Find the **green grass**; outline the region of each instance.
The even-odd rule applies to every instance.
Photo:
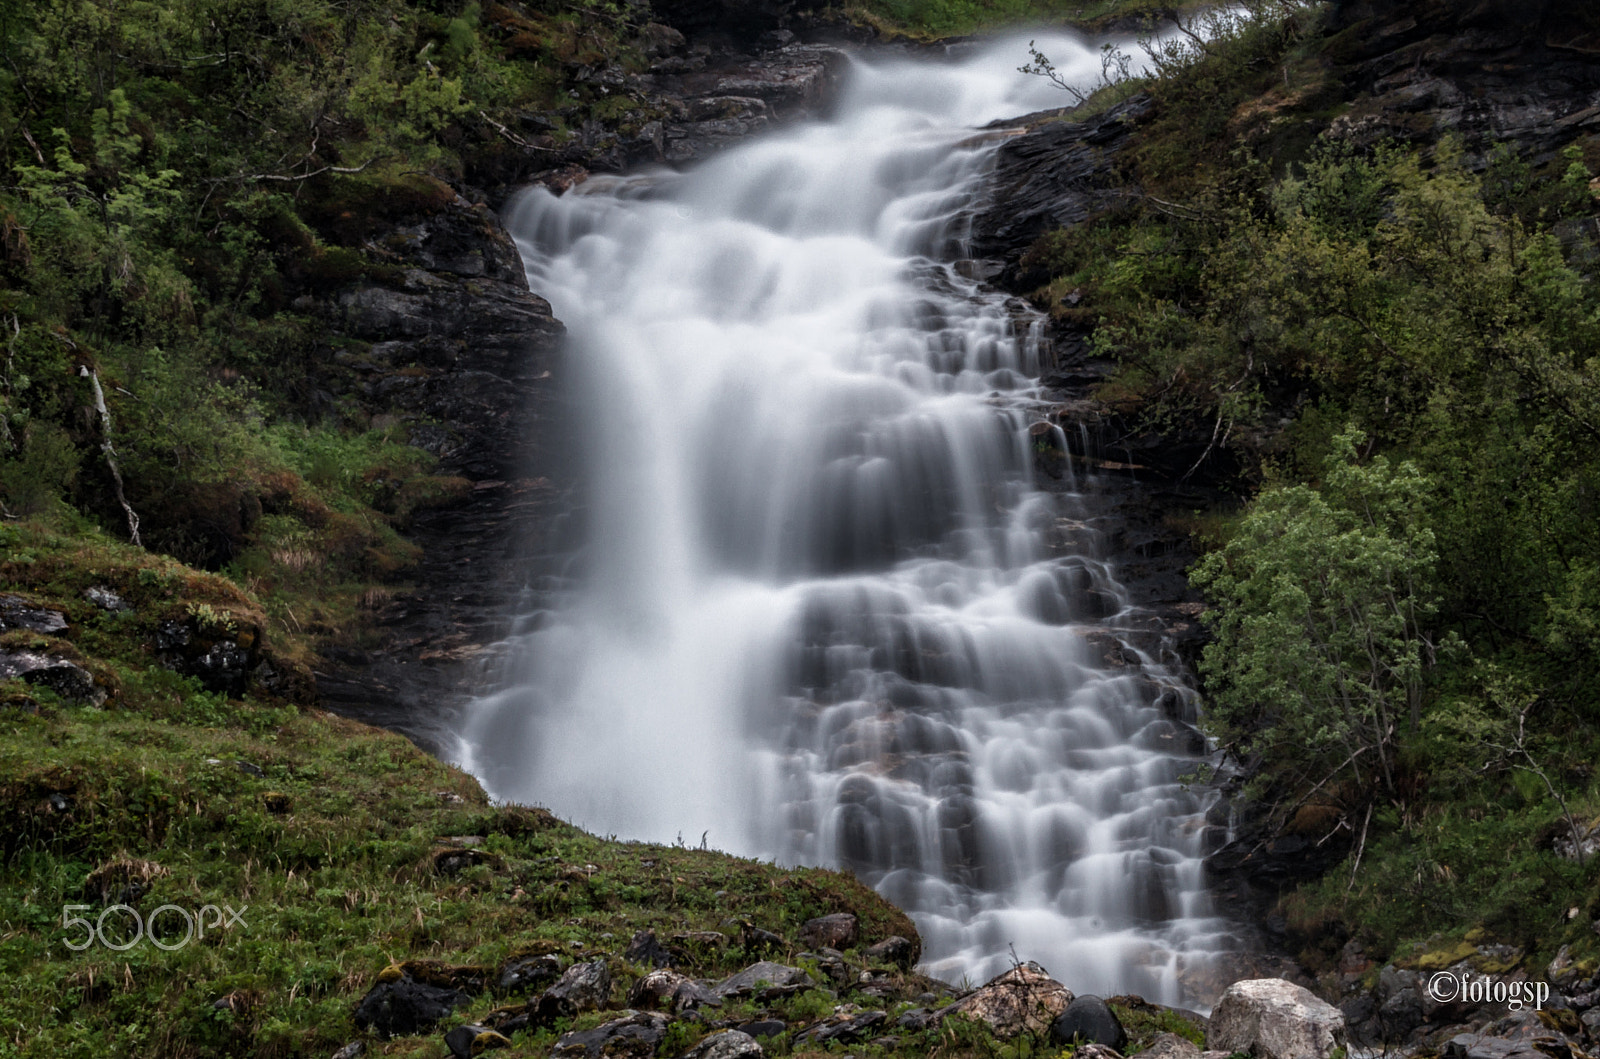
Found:
[[[1093,31],[1155,23],[1175,10],[1195,10],[1204,5],[1190,2],[1163,4],[1145,0],[865,0],[859,3],[836,5],[832,10],[867,24],[888,35],[928,39],[968,35],[1021,24],[1065,24]]]
[[[385,966],[419,958],[455,965],[494,965],[518,951],[539,949],[610,957],[618,998],[641,971],[618,958],[634,932],[722,931],[730,943],[690,952],[692,974],[718,978],[753,961],[738,942],[743,921],[789,938],[811,916],[850,910],[861,919],[863,944],[915,931],[907,917],[849,875],[811,869],[789,870],[712,851],[607,841],[572,827],[542,809],[492,805],[475,780],[393,735],[257,692],[240,699],[213,693],[157,664],[150,640],[162,621],[183,621],[233,637],[264,636],[261,651],[287,669],[303,645],[269,626],[259,597],[228,580],[93,534],[70,536],[28,525],[1,528],[0,590],[64,612],[70,625],[59,637],[8,631],[5,645],[54,652],[86,666],[109,696],[104,708],[71,705],[18,680],[0,682],[0,969],[10,986],[0,998],[0,1056],[159,1056],[327,1054],[355,1036],[353,1007]],[[192,912],[208,905],[243,910],[245,923],[166,952],[144,939],[125,952],[68,949],[84,928],[63,929],[67,905],[93,921],[116,896],[89,881],[128,870],[143,863],[151,888],[135,903],[146,914],[167,903]],[[477,862],[448,873],[436,861],[457,835],[479,838]],[[95,584],[114,588],[134,610],[111,615],[81,597]],[[806,993],[772,1010],[813,1018],[833,1004]],[[438,1033],[397,1042],[393,1054],[440,1055]],[[527,1037],[525,1055],[548,1052],[559,1026]],[[160,920],[167,944],[182,940],[181,917],[169,911]],[[482,1017],[495,1003],[484,995],[457,1018]],[[132,925],[119,911],[106,924]]]

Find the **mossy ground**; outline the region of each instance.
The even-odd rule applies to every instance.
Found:
[[[492,805],[472,777],[419,751],[403,738],[268,695],[229,700],[155,664],[148,639],[162,616],[206,608],[216,621],[262,623],[260,602],[227,580],[109,540],[67,540],[43,530],[10,531],[0,590],[65,613],[70,626],[46,645],[83,662],[111,694],[103,708],[72,705],[18,680],[0,684],[0,921],[0,970],[9,985],[0,1004],[0,1055],[323,1055],[356,1036],[353,1007],[384,966],[415,959],[495,966],[513,952],[538,949],[610,956],[619,991],[642,971],[615,959],[635,931],[722,930],[731,942],[694,953],[694,974],[725,975],[756,958],[739,949],[743,921],[789,938],[810,917],[842,910],[858,915],[865,939],[915,934],[907,918],[849,875],[810,869],[788,870],[711,851],[605,841],[574,828],[541,809]],[[67,905],[92,921],[121,900],[147,913],[170,903],[193,913],[208,905],[239,909],[245,921],[166,952],[146,937],[123,953],[98,945],[73,952],[83,927],[64,928]],[[133,610],[109,614],[80,596],[94,584],[118,590]],[[441,1055],[438,1034],[391,1044],[391,1054]],[[185,934],[181,915],[161,916],[158,940],[176,947]],[[132,918],[115,911],[104,922],[113,944],[132,937]],[[474,837],[467,863],[439,867],[439,855]],[[149,889],[135,899],[122,887],[139,861]],[[549,1028],[525,1042],[521,1055],[545,1052],[555,1038]],[[804,994],[783,1006],[797,1018],[822,1002]],[[482,1015],[493,1002],[486,996],[459,1017]]]

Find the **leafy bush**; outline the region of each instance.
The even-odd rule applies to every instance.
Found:
[[[1395,749],[1400,726],[1408,715],[1413,729],[1420,723],[1423,672],[1436,653],[1427,629],[1438,608],[1431,582],[1436,558],[1434,535],[1425,522],[1430,484],[1411,462],[1393,466],[1382,455],[1363,466],[1357,458],[1366,436],[1354,431],[1335,437],[1321,491],[1306,485],[1279,486],[1258,495],[1225,547],[1206,556],[1190,575],[1217,606],[1206,615],[1217,639],[1205,647],[1202,669],[1212,693],[1206,721],[1241,756],[1264,755],[1271,773],[1294,772],[1294,788],[1348,773],[1359,785],[1375,775],[1391,793],[1395,785]]]

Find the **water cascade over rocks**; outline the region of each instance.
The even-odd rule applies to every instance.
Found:
[[[1120,644],[1115,631],[1133,612],[1095,533],[1091,490],[1041,491],[1032,478],[1043,342],[1034,313],[964,275],[964,223],[1002,136],[983,124],[1064,103],[1059,90],[1015,70],[1027,57],[1024,37],[994,43],[961,62],[856,62],[833,118],[744,144],[693,170],[593,178],[560,197],[532,188],[508,212],[534,287],[571,329],[574,398],[587,412],[582,445],[592,492],[586,543],[558,609],[523,616],[494,690],[475,702],[461,728],[461,758],[497,797],[544,805],[602,835],[711,845],[749,855],[850,868],[916,917],[930,974],[981,981],[1010,964],[1009,945],[1082,993],[1136,992],[1169,1003],[1210,1003],[1184,988],[1228,938],[1201,885],[1203,798],[1181,782],[1206,751],[1191,728],[1195,698],[1167,659]],[[1072,37],[1039,41],[1064,72],[1099,73],[1098,49]]]

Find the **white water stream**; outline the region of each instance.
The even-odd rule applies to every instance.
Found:
[[[834,117],[745,143],[695,170],[593,178],[559,198],[540,188],[523,193],[507,216],[537,290],[569,327],[592,501],[583,578],[555,613],[532,615],[509,645],[499,690],[476,701],[462,730],[462,759],[496,797],[541,804],[599,834],[711,846],[781,861],[849,867],[915,916],[930,974],[981,981],[1009,964],[1009,945],[1079,992],[1135,992],[1166,1003],[1209,1003],[1185,988],[1228,935],[1201,886],[1202,801],[1179,781],[1197,760],[1166,749],[1187,735],[1168,715],[1193,712],[1193,694],[1155,657],[1108,665],[1104,643],[1131,611],[1091,531],[1063,550],[1061,527],[1095,519],[1092,496],[1036,489],[1027,427],[1041,369],[1037,322],[1021,305],[956,274],[967,213],[991,164],[999,136],[975,131],[989,121],[1064,103],[1059,89],[1019,73],[1027,37],[1001,41],[962,63],[857,62]],[[1071,37],[1040,38],[1063,73],[1098,74],[1097,49]]]

